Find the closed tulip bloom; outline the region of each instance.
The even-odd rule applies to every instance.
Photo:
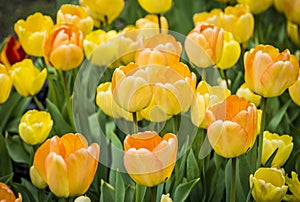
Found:
[[[75,202],[91,202],[90,198],[86,196],[81,196],[77,197],[74,201]]]
[[[9,97],[11,91],[12,85],[12,80],[5,66],[0,63],[0,90],[1,88],[0,95],[0,104],[6,102]]]
[[[292,136],[287,135],[283,135],[279,136],[279,135],[275,133],[271,133],[268,131],[264,131],[262,157],[262,165],[265,165],[268,160],[278,147],[278,150],[271,164],[272,168],[273,167],[279,168],[283,166],[289,157],[292,151],[293,147]]]
[[[14,29],[19,39],[22,46],[27,54],[34,56],[40,57],[43,56],[43,44],[45,39],[46,33],[47,32],[54,26],[52,19],[50,16],[45,16],[38,12],[27,17],[26,21],[22,19],[17,21],[14,26]]]
[[[245,81],[248,87],[254,92],[264,97],[275,97],[280,95],[289,87],[297,81],[299,70],[299,64],[297,59],[294,55],[290,54],[289,50],[287,49],[280,53],[276,48],[270,45],[259,45],[245,53],[244,57],[245,77]]]
[[[290,21],[288,21],[286,26],[286,30],[288,35],[292,41],[293,42],[298,46],[300,46],[300,35],[298,30],[300,29],[300,25],[294,23]]]
[[[292,171],[291,175],[292,175],[290,179],[287,175],[285,176],[286,184],[287,184],[289,189],[292,194],[293,195],[286,195],[284,199],[284,200],[289,201],[300,201],[300,182],[298,178],[298,174],[296,172]]]
[[[241,4],[248,5],[250,9],[251,12],[255,14],[258,14],[265,11],[272,5],[273,1],[274,0],[262,0],[258,1],[248,0],[237,0],[237,2]]]
[[[162,183],[169,179],[174,168],[176,160],[177,148],[178,147],[177,138],[174,134],[168,133],[161,137],[155,132],[145,131],[147,132],[143,132],[127,136],[124,141],[124,164],[127,171],[130,176],[137,184],[149,187],[153,187],[154,186]]]
[[[58,11],[56,16],[57,24],[73,24],[77,26],[83,33],[85,35],[93,29],[94,24],[93,20],[88,14],[84,8],[80,6],[69,4],[63,4]]]
[[[197,26],[191,31],[190,31],[186,38],[185,43],[185,48],[190,61],[199,67],[204,68],[214,65],[219,62],[221,58],[223,49],[224,37],[224,33],[223,29],[221,29],[214,25],[202,24]]]
[[[284,12],[287,19],[292,22],[296,24],[300,25],[300,9],[299,11],[300,4],[300,0],[285,0],[284,3],[285,3],[285,7]]]
[[[206,128],[206,120],[205,118],[206,110],[208,107],[223,101],[224,100],[228,97],[231,93],[228,89],[217,86],[210,86],[207,82],[203,81],[202,81],[198,84],[193,102],[191,106],[191,111],[190,109],[192,123],[198,127],[201,128]]]
[[[97,143],[92,143],[89,147],[87,141],[83,135],[79,134],[74,134],[68,133],[61,137],[55,136],[43,143],[35,153],[33,165],[41,176],[47,183],[52,193],[59,197],[65,197],[63,198],[78,196],[84,194],[88,189],[94,178],[95,173],[97,169],[100,149]]]
[[[256,138],[257,118],[257,109],[253,103],[248,103],[245,98],[241,98],[235,95],[231,95],[222,102],[214,105],[208,108],[206,112],[207,135],[210,143],[212,147],[218,155],[222,156],[226,158],[231,158],[239,156],[245,153],[251,149],[254,143]]]
[[[142,8],[149,13],[159,14],[160,13],[164,13],[171,9],[172,4],[172,0],[138,0],[139,3]]]
[[[138,19],[136,22],[136,28],[139,29],[140,33],[140,37],[141,36],[144,38],[150,38],[160,33],[159,26],[158,18],[156,15],[152,15],[150,14],[142,18]],[[167,19],[163,16],[160,17],[161,27],[161,31],[163,34],[167,34],[168,32],[168,23]]]
[[[224,31],[224,42],[222,55],[220,60],[217,64],[217,67],[224,70],[224,69],[228,69],[234,66],[238,60],[240,56],[241,52],[240,44],[235,40],[234,40],[233,36],[230,32]]]
[[[161,198],[160,202],[173,202],[172,198],[171,198],[169,193],[167,194],[163,194],[161,197]]]
[[[23,60],[26,56],[26,54],[21,45],[19,41],[14,38],[12,35],[5,39],[6,43],[1,52],[0,58],[0,62],[4,64],[7,68],[9,68],[14,64]]]
[[[38,93],[41,89],[46,79],[47,75],[47,71],[48,70],[44,69],[40,72],[34,65],[31,59],[25,59],[22,61],[14,64],[12,67],[11,72],[12,70],[13,85],[16,89],[18,93],[24,97],[32,96]]]
[[[253,103],[258,107],[260,104],[261,100],[261,96],[256,94],[250,89],[248,87],[246,83],[244,83],[244,85],[243,83],[237,91],[236,94],[237,95],[240,97],[244,97],[248,102],[252,102]]]
[[[197,26],[199,24],[213,24],[219,27],[222,27],[221,21],[221,17],[223,13],[221,9],[214,8],[209,12],[206,11],[199,13],[194,14],[193,18],[194,26]]]
[[[296,104],[300,106],[300,71],[299,69],[299,73],[298,80],[290,87],[289,88],[289,94],[292,99]]]
[[[51,30],[46,39],[44,45],[44,57],[47,63],[48,63],[56,69],[65,71],[76,68],[80,65],[84,57],[83,48],[83,35],[81,31],[75,25],[69,24],[64,24],[60,25],[57,25]]]
[[[28,110],[22,117],[20,121],[19,128],[19,133],[22,140],[28,144],[34,145],[40,143],[42,143],[48,136],[51,130],[53,125],[53,120],[52,122],[51,116],[48,112],[35,110]]]
[[[81,6],[85,8],[89,15],[93,18],[95,27],[104,27],[112,23],[121,13],[124,8],[124,0],[96,0],[98,1],[92,0],[79,0],[80,6]]]
[[[285,5],[285,0],[273,0],[273,4],[277,11],[281,13],[284,13]]]
[[[232,33],[235,40],[240,43],[244,43],[248,41],[253,35],[254,29],[254,18],[250,11],[249,12],[249,7],[246,5],[240,4],[238,4],[234,6],[227,6],[224,11],[224,15],[222,15],[222,27],[227,31]]]
[[[274,168],[259,168],[255,173],[250,175],[250,186],[252,189],[252,195],[255,201],[267,202],[271,201],[273,202],[277,202],[281,201],[286,193],[288,188],[289,187],[285,185],[285,179],[283,174],[281,170]]]
[[[20,193],[18,194],[18,198],[16,198],[13,192],[10,188],[9,186],[2,182],[0,182],[0,197],[1,201],[6,202],[22,202],[22,197]]]

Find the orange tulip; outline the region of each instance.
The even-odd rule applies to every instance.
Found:
[[[190,61],[199,67],[205,68],[216,64],[220,59],[222,55],[224,38],[224,33],[223,29],[221,29],[214,25],[200,24],[194,28],[187,36],[185,42],[185,48]]]
[[[296,104],[300,106],[300,70],[299,68],[299,73],[298,80],[290,87],[289,88],[289,94],[292,99]]]
[[[297,81],[298,74],[299,70],[299,64],[297,59],[294,55],[290,54],[289,50],[287,49],[280,53],[276,48],[270,45],[259,45],[245,53],[244,57],[245,75],[245,81],[247,85],[251,90],[260,95],[264,97],[275,97],[280,95],[288,88]]]
[[[49,35],[48,35],[44,44],[44,55],[46,62],[58,70],[62,70],[66,71],[78,67],[81,63],[84,57],[83,48],[83,35],[81,31],[75,25],[69,24],[64,24],[60,25],[56,25],[51,31]]]
[[[39,147],[35,154],[33,165],[39,174],[49,186],[50,190],[58,197],[71,197],[84,194],[88,189],[93,180],[97,168],[100,149],[98,144],[94,143],[89,146],[87,141],[83,135],[79,134],[74,134],[68,133],[61,137],[55,136],[48,140]]]
[[[248,103],[245,98],[241,98],[235,95],[231,95],[225,99],[222,103],[215,104],[207,109],[206,114],[207,133],[209,141],[213,148],[217,154],[226,158],[233,158],[245,153],[251,149],[254,143],[256,138],[257,116],[257,111],[256,106],[252,103]]]
[[[19,192],[18,196],[17,200],[13,192],[5,183],[1,182],[0,183],[0,198],[1,202],[22,202],[22,197],[20,193]]]
[[[124,141],[124,164],[126,169],[128,173],[134,181],[138,184],[145,186],[151,187],[159,184],[164,182],[170,178],[172,172],[175,165],[176,160],[177,146],[178,148],[177,138],[174,134],[168,133],[161,137],[155,132],[145,131],[147,132],[143,132],[127,136]]]

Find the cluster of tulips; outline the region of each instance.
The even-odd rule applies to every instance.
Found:
[[[177,1],[167,0],[116,0],[110,1],[80,0],[78,4],[62,4],[57,11],[55,21],[51,17],[38,12],[17,21],[14,25],[15,34],[8,37],[3,42],[0,58],[0,133],[0,180],[0,201],[48,201],[73,200],[77,202],[90,201],[226,201],[300,201],[299,160],[299,134],[286,134],[293,130],[286,129],[281,135],[277,128],[284,116],[292,116],[289,125],[298,124],[300,100],[300,77],[299,58],[287,47],[282,51],[274,45],[260,43],[259,34],[255,34],[258,16],[272,8],[286,19],[286,35],[296,47],[300,45],[300,0],[263,0],[259,1],[241,0],[218,0],[214,2],[221,7],[193,14],[193,27],[186,35],[169,30],[172,20],[163,15],[176,6]],[[136,2],[145,16],[137,19],[133,25],[124,24],[118,29],[113,29],[112,24],[117,21],[127,3],[129,8]],[[279,111],[270,113],[279,115],[270,122],[276,127],[269,127],[268,117],[275,99],[283,99],[286,103]],[[14,176],[20,163],[26,174],[18,178]],[[288,109],[292,104],[294,115],[288,115]],[[293,158],[286,167],[289,157]]]

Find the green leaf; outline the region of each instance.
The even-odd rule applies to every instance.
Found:
[[[279,149],[278,146],[276,149],[272,154],[267,161],[265,165],[265,167],[271,167],[272,162],[276,155]]]
[[[124,201],[125,199],[125,185],[123,180],[122,175],[120,172],[116,171],[116,178],[115,187],[117,191],[115,191],[115,201]]]
[[[192,180],[185,183],[182,183],[177,186],[174,193],[174,199],[172,199],[176,202],[184,202],[186,200],[190,193],[192,189],[200,179],[201,178],[197,178],[197,179]]]
[[[226,197],[226,201],[230,201],[231,187],[231,178],[232,168],[232,164],[231,160],[228,160],[225,168],[225,181]]]
[[[189,181],[200,177],[200,173],[196,158],[192,149],[191,148],[187,158],[187,164],[186,162],[187,170],[187,178]]]
[[[14,172],[13,171],[12,163],[8,152],[7,149],[6,143],[4,138],[1,133],[0,135],[0,157],[1,155],[0,162],[0,177],[9,175]]]
[[[268,125],[268,129],[272,131],[276,131],[277,128],[281,121],[289,106],[291,102],[291,100],[288,100],[280,109],[279,111],[276,111],[276,113],[270,121]]]
[[[32,194],[30,190],[27,189],[27,187],[21,184],[17,183],[13,183],[12,186],[12,187],[17,193],[21,193],[22,195],[22,201],[25,202],[39,202],[37,201],[36,201]]]
[[[101,184],[100,188],[101,194],[100,198],[100,202],[115,201],[114,195],[115,197],[115,190],[113,186],[108,183],[103,180],[101,180]]]

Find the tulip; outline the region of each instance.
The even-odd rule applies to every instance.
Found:
[[[9,97],[11,91],[12,85],[12,80],[5,66],[1,64],[0,65],[0,90],[1,88],[0,95],[0,104],[6,102]]]
[[[72,197],[84,194],[88,189],[94,178],[95,173],[97,169],[100,149],[97,143],[92,143],[89,147],[87,141],[83,135],[79,134],[74,134],[68,133],[61,137],[55,136],[47,140],[39,147],[34,156],[34,160],[33,164],[37,171],[48,185],[52,193],[59,197]]]
[[[217,86],[210,86],[207,82],[203,81],[202,81],[198,84],[193,102],[191,106],[191,111],[190,109],[192,123],[198,127],[201,128],[206,128],[206,122],[205,115],[207,107],[209,107],[213,105],[223,101],[224,100],[231,94],[229,90],[228,89]]]
[[[95,27],[101,27],[106,26],[112,23],[120,14],[124,8],[124,0],[96,0],[98,1],[92,0],[79,0],[80,6],[84,7],[92,18],[93,18]]]
[[[288,184],[289,189],[292,194],[293,195],[286,195],[287,199],[286,201],[300,201],[300,183],[298,178],[298,174],[297,173],[292,171],[292,178],[289,178],[287,175],[285,178],[287,186]]]
[[[25,59],[26,55],[26,54],[21,45],[19,41],[14,38],[15,37],[11,35],[5,40],[6,42],[1,52],[0,61],[2,63],[8,68],[12,65]]]
[[[220,9],[215,8],[208,12],[207,11],[203,12],[194,14],[193,18],[194,26],[197,26],[199,24],[213,24],[219,27],[222,27],[221,21],[221,17],[223,14],[222,10]]]
[[[53,125],[53,120],[52,122],[51,116],[48,112],[42,111],[32,110],[28,110],[22,117],[20,121],[19,128],[19,133],[22,140],[28,144],[33,145],[37,145],[35,144],[41,143],[47,138],[51,130]]]
[[[237,2],[241,4],[248,5],[249,7],[251,12],[255,14],[258,14],[265,11],[272,5],[273,1],[274,0],[262,0],[258,1],[248,0],[236,0],[239,1]]]
[[[161,198],[160,202],[173,202],[172,198],[171,198],[169,193],[167,194],[163,194]]]
[[[275,97],[280,95],[289,87],[297,81],[299,70],[299,64],[297,59],[294,55],[290,54],[289,50],[287,49],[280,53],[276,48],[270,45],[259,45],[245,53],[244,57],[245,75],[245,81],[248,87],[255,93],[267,98],[268,97]]]
[[[185,42],[185,48],[190,61],[199,67],[205,68],[214,65],[219,62],[221,58],[223,49],[224,35],[224,31],[216,26],[214,25],[200,24],[193,29],[187,36]]]
[[[279,136],[278,134],[274,133],[273,134],[268,131],[264,131],[262,156],[262,165],[265,165],[268,160],[278,147],[278,150],[271,164],[272,168],[273,167],[279,168],[283,166],[289,157],[291,153],[293,148],[292,137],[288,135],[283,135]]]
[[[142,8],[149,13],[151,13],[158,14],[167,12],[171,8],[172,4],[172,0],[138,0],[139,3]]]
[[[138,19],[136,22],[136,27],[139,31],[140,29],[140,35],[144,38],[150,38],[160,33],[159,26],[158,18],[156,15],[152,15],[150,14],[142,18]],[[161,27],[161,31],[163,34],[167,34],[168,32],[168,23],[167,19],[163,16],[160,17]]]
[[[257,118],[257,111],[255,105],[247,102],[245,98],[241,98],[235,95],[232,95],[228,97],[221,103],[216,104],[210,107],[206,111],[206,115],[207,133],[208,139],[211,145],[217,154],[226,158],[231,158],[239,156],[245,153],[251,149],[254,143],[256,138]]]
[[[46,32],[48,32],[54,25],[52,20],[50,16],[45,16],[38,12],[37,12],[27,17],[26,22],[22,19],[17,21],[14,26],[14,29],[16,33],[19,38],[20,42],[26,53],[30,55],[39,57],[43,56],[43,45],[45,38]]]
[[[177,138],[174,134],[168,133],[161,137],[155,132],[145,131],[147,132],[143,132],[131,135],[127,135],[124,141],[124,164],[127,171],[131,178],[138,184],[145,186],[151,187],[159,184],[164,182],[170,178],[172,172],[175,165],[177,149],[178,145]]]
[[[31,181],[37,188],[42,189],[46,188],[47,187],[47,183],[44,180],[40,175],[34,166],[31,166],[30,169],[30,173],[29,171]]]
[[[256,94],[251,91],[251,88],[250,90],[245,82],[244,85],[243,83],[237,91],[236,94],[237,95],[240,97],[244,97],[248,102],[252,102],[253,103],[258,107],[260,104],[261,100],[261,96]]]
[[[284,1],[285,5],[284,12],[287,19],[292,22],[296,24],[300,25],[300,9],[299,11],[300,4],[300,0],[286,0]]]
[[[217,67],[223,70],[230,68],[234,66],[238,60],[240,56],[241,52],[240,44],[236,41],[234,40],[233,36],[230,32],[224,31],[224,42],[222,55],[220,60],[217,64]]]
[[[18,197],[17,200],[13,192],[9,187],[9,186],[2,182],[0,182],[0,200],[4,202],[22,202],[22,197],[20,193],[19,192]]]
[[[276,10],[281,13],[284,13],[285,5],[285,0],[274,0],[273,4]]]
[[[63,4],[58,11],[56,16],[57,24],[73,24],[77,26],[82,32],[85,35],[93,29],[94,24],[93,20],[88,14],[84,8],[80,6],[69,4]]]
[[[74,201],[75,202],[91,202],[90,198],[86,196],[81,196],[77,197]]]
[[[18,93],[24,97],[32,96],[38,93],[41,89],[46,79],[47,75],[47,71],[48,70],[44,69],[40,72],[34,65],[31,59],[24,59],[23,61],[16,63],[12,66],[12,70],[13,85],[16,89]]]
[[[292,99],[296,104],[300,106],[300,93],[299,95],[300,89],[300,71],[299,69],[299,73],[298,80],[290,87],[289,88],[289,94]]]
[[[227,6],[224,11],[224,14],[221,19],[222,21],[222,27],[227,31],[232,33],[235,40],[240,43],[245,43],[253,36],[254,28],[254,18],[252,14],[250,12],[248,6],[242,4],[238,4],[235,6]]]
[[[45,40],[44,49],[44,55],[45,61],[55,68],[59,70],[67,71],[68,70],[73,69],[79,66],[84,58],[83,47],[82,42],[83,44],[83,35],[81,31],[75,25],[69,24],[64,24],[62,25],[58,24],[52,29]]]
[[[275,168],[259,168],[255,173],[250,175],[250,186],[252,189],[252,195],[255,201],[267,202],[270,201],[274,202],[278,202],[282,200],[286,192],[287,192],[288,186],[285,185],[285,179],[283,174],[282,171]]]
[[[292,41],[293,42],[298,46],[300,46],[300,35],[298,30],[300,29],[300,25],[295,24],[290,21],[288,21],[286,26],[286,30],[288,35]]]

